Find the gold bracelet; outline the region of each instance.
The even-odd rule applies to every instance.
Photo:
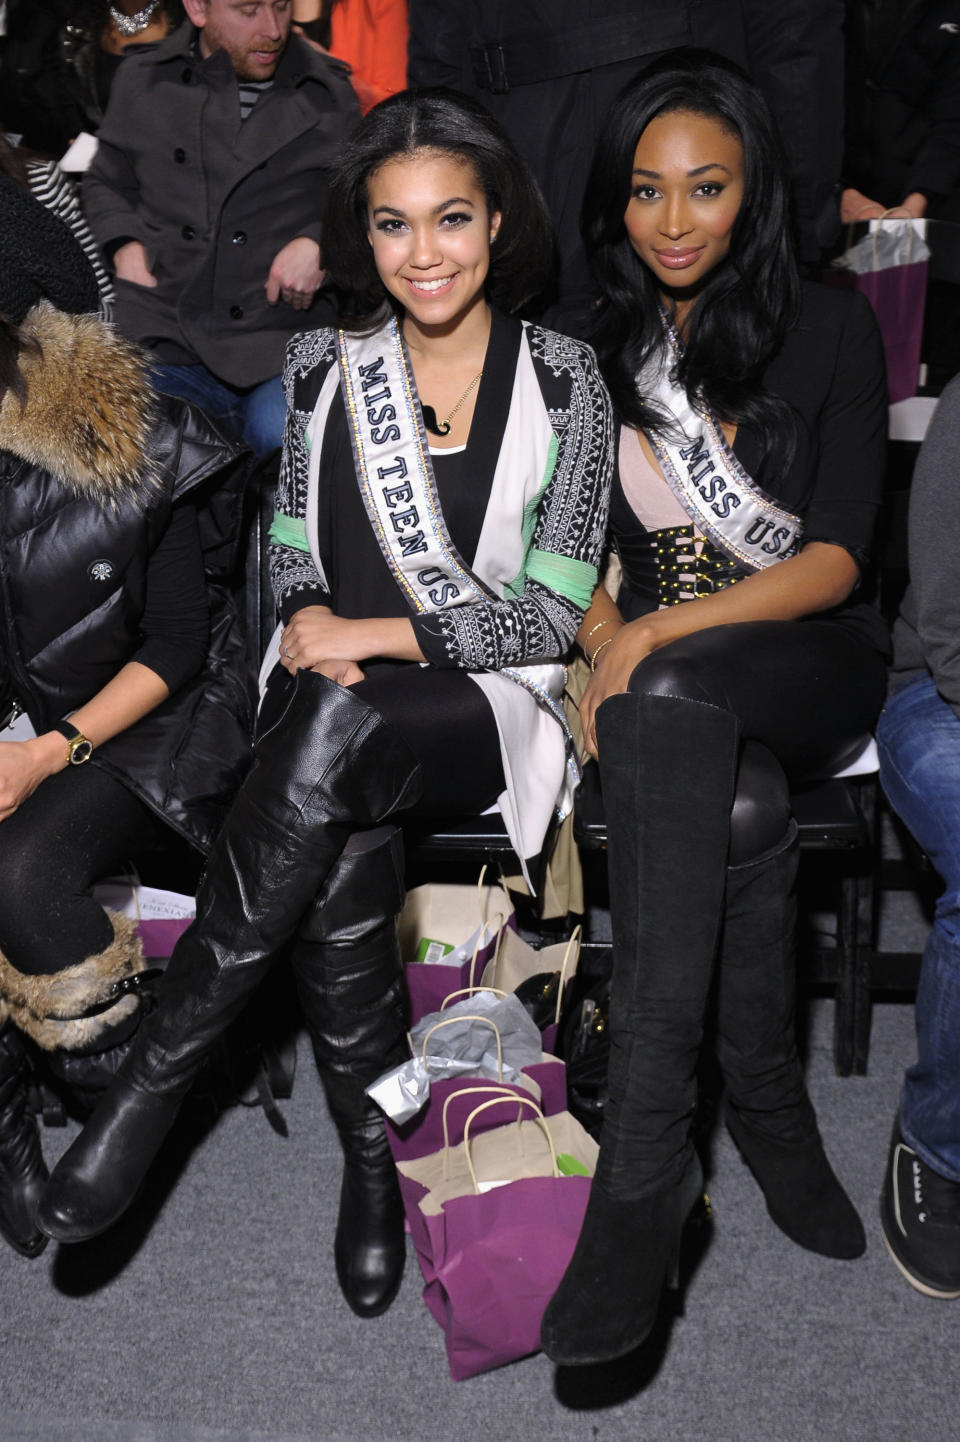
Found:
[[[601,643],[596,649],[590,659],[590,666],[591,672],[595,671],[597,658],[605,647],[611,644],[615,638],[611,638]]]
[[[604,626],[612,623],[618,618],[612,617],[607,617],[595,624],[584,636],[582,646],[586,655],[586,648],[585,643],[593,634]]]

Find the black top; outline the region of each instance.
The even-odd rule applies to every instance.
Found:
[[[312,604],[328,604],[338,616],[357,618],[376,616],[410,618],[425,656],[431,660],[431,650],[438,650],[437,640],[420,625],[430,618],[411,615],[409,605],[387,565],[370,524],[357,481],[342,394],[336,395],[325,433],[320,464],[326,483],[321,489],[319,527],[321,557],[330,593],[299,591],[286,594],[281,608],[284,622],[297,610]],[[468,567],[474,562],[509,410],[522,330],[520,322],[495,312],[466,448],[451,453],[433,452],[431,458],[441,510],[455,550]],[[443,651],[437,663],[447,660]]]
[[[804,542],[821,541],[842,546],[854,556],[863,573],[867,570],[882,493],[886,449],[887,397],[882,343],[872,308],[862,296],[804,283],[800,318],[764,375],[767,388],[791,404],[797,423],[794,456],[785,471],[776,449],[764,457],[760,435],[747,424],[738,426],[733,452],[756,483],[778,503],[804,519]],[[876,608],[857,599],[817,618],[835,617],[885,654],[889,648],[886,628]],[[623,537],[626,550],[640,545],[647,534],[630,508],[616,474],[611,505],[611,530],[615,543]],[[640,595],[635,588],[623,601],[632,617],[657,608],[657,594]]]

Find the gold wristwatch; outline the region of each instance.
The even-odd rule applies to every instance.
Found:
[[[94,748],[92,742],[67,720],[63,720],[54,724],[52,729],[60,733],[67,740],[69,764],[79,765],[87,761],[90,757]]]

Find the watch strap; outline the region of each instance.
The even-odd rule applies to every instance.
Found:
[[[77,728],[67,718],[54,723],[52,729],[62,735],[67,742],[68,748],[68,760],[70,764],[78,765],[88,760],[93,750],[93,743]]]

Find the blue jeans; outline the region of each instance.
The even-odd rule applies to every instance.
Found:
[[[960,719],[938,693],[931,678],[922,678],[907,684],[889,698],[877,728],[881,781],[891,804],[928,855],[945,885],[937,902],[934,923],[925,948],[915,1009],[918,1061],[907,1071],[901,1097],[900,1118],[904,1138],[934,1171],[960,1183]]]
[[[152,368],[153,383],[158,391],[181,398],[197,405],[236,439],[245,441],[259,456],[267,455],[282,444],[286,405],[281,380],[278,376],[248,390],[239,390],[220,381],[201,364],[183,365],[157,363]]]

